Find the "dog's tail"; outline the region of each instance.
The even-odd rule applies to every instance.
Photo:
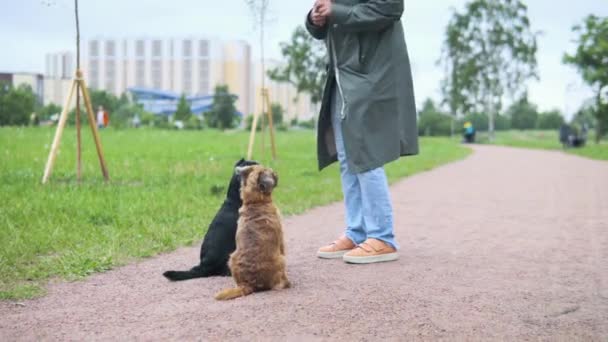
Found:
[[[251,294],[253,291],[252,289],[243,287],[236,287],[238,288],[234,288],[226,289],[216,294],[215,297],[216,300],[228,300],[233,299]]]
[[[208,271],[204,270],[200,265],[198,265],[187,271],[167,271],[163,273],[163,276],[172,281],[180,281],[192,279],[196,278],[207,277],[211,275]]]

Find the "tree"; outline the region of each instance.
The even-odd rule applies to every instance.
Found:
[[[38,111],[39,117],[42,119],[49,119],[52,115],[59,114],[61,113],[62,109],[60,106],[53,103],[49,103],[48,105],[41,107]]]
[[[31,114],[34,112],[36,104],[36,97],[29,85],[22,84],[15,88],[6,83],[0,84],[0,126],[7,125],[27,125],[30,119]]]
[[[204,114],[208,126],[212,128],[227,129],[233,128],[237,122],[237,117],[235,104],[236,98],[230,93],[227,85],[218,85],[215,89],[212,108],[210,112]]]
[[[608,17],[598,17],[594,15],[589,15],[584,20],[583,25],[574,26],[572,30],[579,35],[577,40],[578,46],[576,51],[573,55],[565,54],[563,59],[564,63],[574,65],[581,74],[584,81],[595,90],[595,105],[594,112],[596,119],[596,144],[608,131],[608,91],[604,91],[608,86]]]
[[[112,117],[112,126],[115,128],[123,128],[128,127],[131,125],[133,118],[137,115],[140,119],[145,115],[144,110],[142,105],[133,103],[125,103],[119,106]]]
[[[175,120],[179,120],[185,123],[188,121],[192,114],[190,106],[190,104],[188,103],[184,94],[182,94],[179,100],[176,112],[175,111],[174,118]]]
[[[444,66],[445,74],[442,84],[443,101],[450,109],[451,114],[455,116],[466,114],[470,111],[482,112],[488,114],[488,130],[492,139],[495,126],[495,115],[501,111],[504,96],[514,98],[526,91],[524,82],[531,78],[538,78],[536,57],[537,45],[536,39],[537,33],[532,32],[527,14],[527,7],[519,0],[473,0],[467,4],[464,13],[455,12],[447,27],[441,59]]]
[[[298,26],[293,33],[290,42],[280,42],[281,52],[288,64],[283,67],[278,67],[268,72],[269,77],[278,82],[283,82],[292,84],[296,89],[298,94],[305,93],[309,94],[311,98],[311,102],[315,104],[321,101],[325,78],[326,56],[325,45],[320,41],[316,40],[310,36],[304,27]]]
[[[104,110],[108,111],[110,115],[119,108],[119,99],[113,94],[109,92],[102,90],[97,90],[89,88],[89,94],[93,108],[92,108],[95,113],[98,106],[103,106]]]
[[[572,123],[576,124],[582,127],[585,126],[589,128],[596,128],[596,122],[597,120],[595,116],[595,109],[592,104],[586,103],[576,112],[572,120]]]
[[[537,122],[536,127],[537,129],[546,130],[552,130],[559,129],[565,121],[560,111],[556,109],[547,112],[539,113]]]
[[[511,117],[511,124],[512,128],[521,130],[532,129],[536,128],[536,126],[538,119],[538,110],[536,105],[529,102],[527,95],[528,94],[524,94],[519,100],[515,102],[509,107],[507,111],[507,115]]]
[[[279,125],[283,123],[284,111],[283,107],[278,103],[272,103],[271,107],[272,111],[272,116],[273,124],[278,126]]]
[[[420,118],[418,124],[418,129],[419,135],[434,136],[446,136],[451,134],[452,130],[452,118],[448,115],[438,110],[431,98],[427,98],[423,104],[423,107],[419,114]]]

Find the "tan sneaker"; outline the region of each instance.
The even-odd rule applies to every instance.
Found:
[[[380,240],[369,238],[354,249],[344,255],[343,260],[348,263],[352,263],[363,264],[398,260],[398,254],[395,248]]]
[[[348,252],[354,249],[357,246],[349,239],[344,235],[329,245],[322,247],[318,250],[317,255],[319,258],[328,259],[341,258]]]

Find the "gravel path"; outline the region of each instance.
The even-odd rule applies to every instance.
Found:
[[[608,162],[594,161],[561,153],[476,145],[474,154],[467,159],[409,178],[394,185],[392,191],[397,226],[396,233],[402,248],[399,262],[373,265],[348,265],[338,260],[319,260],[314,255],[319,245],[333,240],[341,232],[343,207],[340,203],[314,209],[305,214],[285,219],[289,275],[294,287],[290,290],[261,293],[228,302],[213,301],[213,293],[232,284],[231,278],[212,278],[170,283],[160,275],[165,270],[191,266],[198,258],[198,246],[183,249],[89,277],[84,281],[52,284],[46,297],[21,303],[0,302],[0,341],[28,340],[296,340],[457,339],[608,340]]]

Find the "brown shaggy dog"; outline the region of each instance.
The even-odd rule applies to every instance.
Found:
[[[271,193],[278,184],[278,177],[271,169],[258,165],[253,166],[237,167],[236,172],[240,172],[241,180],[241,196],[243,203],[239,211],[239,217],[236,235],[236,250],[230,255],[229,266],[237,287],[223,290],[214,296],[218,300],[226,300],[248,295],[254,292],[291,287],[286,275],[285,251],[283,235],[279,211],[272,202]]]

